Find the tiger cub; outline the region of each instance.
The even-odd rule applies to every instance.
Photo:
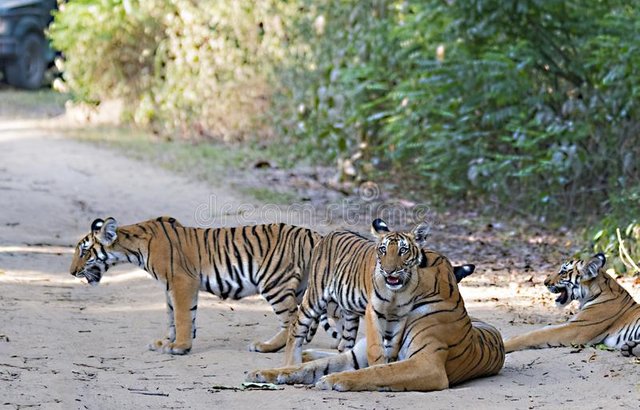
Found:
[[[505,341],[505,348],[508,353],[520,350],[551,347],[570,346],[576,344],[598,344],[603,343],[608,347],[620,349],[624,356],[640,356],[640,305],[631,297],[629,293],[604,271],[606,259],[602,253],[598,253],[589,260],[573,260],[563,264],[558,273],[550,274],[543,282],[550,292],[559,294],[555,303],[560,307],[564,307],[574,300],[580,301],[579,311],[566,323],[546,327],[517,336]]]
[[[223,298],[238,299],[259,293],[270,303],[281,324],[279,332],[268,341],[252,343],[249,350],[261,352],[275,352],[285,345],[289,323],[294,317],[306,285],[312,248],[322,238],[318,233],[302,227],[280,224],[205,229],[185,227],[173,218],[161,217],[156,219],[120,227],[114,218],[96,219],[91,226],[91,232],[77,244],[70,269],[72,275],[85,278],[91,284],[97,284],[109,267],[126,262],[139,266],[164,285],[169,326],[166,338],[152,342],[148,348],[172,354],[186,354],[191,348],[196,331],[195,324],[199,289]]]
[[[263,382],[315,384],[316,388],[343,391],[374,390],[385,391],[423,391],[440,390],[473,378],[497,374],[504,364],[505,354],[501,335],[494,327],[469,317],[459,291],[453,268],[447,258],[437,253],[422,249],[414,235],[391,232],[382,221],[376,220],[373,227],[379,236],[375,249],[374,264],[368,275],[371,279],[365,318],[366,336],[351,350],[299,365],[255,371],[248,375],[248,381]],[[406,254],[411,256],[406,259],[402,257]]]
[[[378,218],[373,222],[372,229],[375,236],[385,236],[376,242],[355,232],[347,231],[335,231],[328,234],[321,240],[313,251],[309,276],[309,284],[299,308],[297,319],[292,321],[285,350],[285,366],[299,363],[303,360],[302,343],[310,339],[309,334],[319,319],[326,323],[326,312],[329,311],[331,317],[340,317],[336,322],[336,328],[341,330],[341,334],[333,334],[339,341],[338,351],[350,350],[355,344],[360,317],[365,315],[366,308],[372,291],[371,273],[379,262],[378,256],[387,255],[385,269],[391,274],[387,280],[401,287],[405,274],[419,263],[420,251],[426,244],[428,226],[424,223],[416,226],[412,232],[390,232],[385,222]],[[475,266],[470,264],[454,267],[456,282],[474,272]],[[305,357],[319,357],[317,352],[309,351]],[[387,248],[393,244],[393,255],[387,253]]]

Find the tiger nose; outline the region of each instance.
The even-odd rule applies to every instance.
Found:
[[[395,273],[397,269],[394,267],[393,267],[386,269],[383,266],[382,268],[383,272],[387,275],[391,275]]]
[[[550,286],[551,282],[549,278],[547,278],[544,280],[544,284],[546,287]]]

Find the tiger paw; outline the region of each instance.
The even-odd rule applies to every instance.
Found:
[[[335,375],[328,375],[320,378],[315,385],[316,388],[322,390],[326,390],[347,391],[351,390],[351,387],[347,381],[341,380]]]
[[[272,383],[276,381],[277,376],[277,372],[270,370],[256,370],[247,374],[246,381],[250,382],[259,383]]]
[[[265,353],[269,353],[274,352],[279,350],[284,346],[278,346],[271,343],[265,342],[253,341],[248,347],[249,351],[254,352]]]
[[[173,342],[169,339],[162,339],[154,341],[148,345],[149,350],[155,351],[159,351],[163,353],[166,353],[174,355],[182,355],[186,354],[191,350],[191,346],[184,344],[180,344]]]
[[[621,352],[623,356],[628,357],[634,356],[639,357],[640,357],[640,341],[626,341],[621,347]]]
[[[310,362],[311,361],[315,360],[314,352],[309,350],[306,350],[302,352],[302,363]]]
[[[162,353],[167,353],[173,355],[184,355],[190,352],[191,348],[190,344],[189,346],[182,344],[183,345],[176,343],[169,343],[167,346],[163,347]]]
[[[165,346],[172,342],[167,338],[164,339],[158,339],[154,340],[150,343],[147,346],[149,350],[154,351],[162,351],[164,347]]]

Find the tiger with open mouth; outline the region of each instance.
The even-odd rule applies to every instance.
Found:
[[[118,264],[131,263],[145,270],[165,288],[168,323],[167,337],[153,341],[148,348],[172,354],[185,354],[190,351],[196,332],[195,324],[199,291],[205,291],[223,298],[238,299],[259,293],[270,303],[281,324],[280,330],[270,340],[251,343],[250,350],[261,352],[274,352],[285,346],[289,324],[296,314],[298,304],[306,287],[309,264],[313,247],[321,239],[321,235],[307,228],[283,224],[270,224],[238,227],[206,228],[185,227],[172,217],[161,217],[120,227],[114,218],[97,219],[92,223],[90,232],[78,242],[70,269],[71,274],[96,286],[109,268]]]
[[[611,348],[620,349],[624,356],[640,356],[640,306],[622,286],[604,271],[606,259],[604,254],[598,253],[588,260],[572,260],[563,264],[558,272],[550,274],[543,282],[549,291],[558,295],[555,301],[559,307],[563,307],[576,300],[580,303],[579,310],[567,323],[549,326],[510,338],[505,343],[506,353],[520,350],[553,347],[568,346],[579,344],[598,344],[602,343]]]

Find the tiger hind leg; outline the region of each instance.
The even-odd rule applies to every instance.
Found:
[[[272,306],[273,310],[281,324],[279,332],[267,341],[255,341],[249,345],[249,351],[265,353],[275,352],[283,348],[287,342],[288,329],[291,322],[295,317],[297,309],[297,304],[295,292],[296,286],[291,285],[284,288],[280,287],[275,288],[269,293],[263,293],[262,295]]]
[[[334,351],[330,352],[322,350],[312,349],[307,349],[302,352],[302,362],[304,363],[312,361],[321,359],[332,356],[336,355],[339,353]]]
[[[315,309],[305,307],[305,302],[303,301],[298,310],[288,330],[284,358],[285,367],[301,363],[302,361],[302,346],[307,337],[308,333],[313,326],[314,322],[318,321],[319,316]]]
[[[626,342],[621,346],[621,351],[622,355],[626,357],[630,357],[634,356],[636,357],[640,357],[640,340],[635,341],[631,340]]]

